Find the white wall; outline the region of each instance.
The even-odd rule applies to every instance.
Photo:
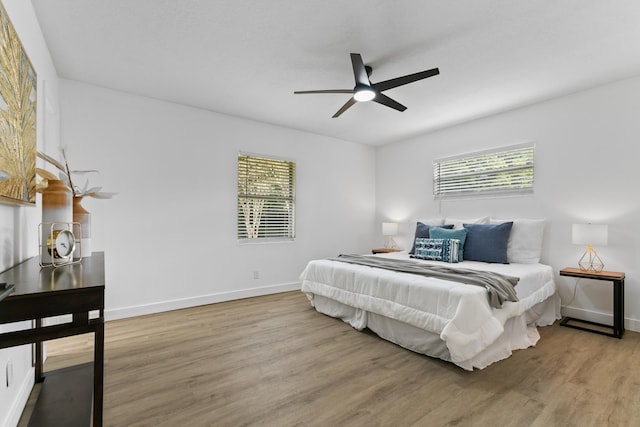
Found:
[[[110,319],[236,298],[299,288],[298,277],[308,260],[348,252],[367,252],[375,242],[375,150],[371,147],[296,131],[61,79],[62,142],[67,148],[71,169],[98,169],[101,175],[90,177],[90,181],[118,194],[110,200],[84,199],[83,204],[93,215],[93,249],[105,251],[107,283],[106,296],[106,317]],[[297,163],[297,237],[293,243],[239,244],[236,237],[237,155],[239,151],[285,157]],[[253,270],[259,271],[260,280],[253,279]]]
[[[638,136],[640,132],[640,77],[607,85],[396,143],[379,148],[376,155],[377,209],[379,221],[386,220],[407,221],[434,216],[470,217],[488,215],[500,218],[522,217],[548,219],[542,262],[552,265],[556,272],[565,267],[574,267],[585,248],[571,245],[571,224],[586,222],[609,224],[609,246],[596,248],[607,270],[626,272],[626,325],[640,331],[640,203],[637,187],[640,177],[638,165]],[[432,194],[432,161],[437,158],[528,141],[535,141],[535,194],[528,196],[434,202]],[[611,323],[612,288],[610,283],[581,280],[574,299],[575,279],[556,276],[564,306],[563,311],[582,318]],[[403,223],[405,234],[412,233],[415,224]]]
[[[58,145],[59,130],[58,105],[58,78],[30,1],[20,0],[2,0],[5,8],[37,74],[37,145],[41,150],[49,146],[54,147]],[[37,231],[41,216],[39,199],[36,207],[28,207],[0,204],[0,272],[5,270],[29,257],[36,255],[38,242]],[[0,350],[0,426],[14,426],[18,421],[33,384],[33,370],[31,366],[31,345]],[[0,325],[0,332],[29,327],[30,322],[21,322],[13,325]],[[13,365],[13,381],[10,387],[6,387],[6,368],[9,363]]]

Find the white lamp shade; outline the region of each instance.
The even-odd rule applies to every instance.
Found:
[[[386,236],[393,236],[398,234],[398,223],[384,222],[382,224],[382,234]]]
[[[608,225],[580,224],[573,224],[572,229],[572,244],[587,245],[606,246],[608,241]]]

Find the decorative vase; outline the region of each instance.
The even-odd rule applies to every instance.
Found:
[[[72,191],[62,180],[49,180],[47,187],[42,194],[42,236],[40,252],[41,252],[41,261],[46,264],[53,261],[46,244],[47,240],[51,238],[52,231],[68,229],[67,223],[71,223],[73,219],[72,204]],[[60,223],[60,225],[54,225],[52,230],[52,223]]]
[[[73,197],[73,222],[81,224],[79,226],[74,224],[74,234],[80,241],[80,245],[75,247],[74,258],[83,258],[91,256],[92,251],[91,244],[91,213],[86,210],[81,204],[83,197]]]

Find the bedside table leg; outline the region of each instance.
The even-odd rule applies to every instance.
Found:
[[[614,283],[614,336],[621,339],[624,332],[624,280],[615,280]]]

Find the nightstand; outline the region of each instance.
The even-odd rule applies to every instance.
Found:
[[[564,276],[588,279],[609,281],[613,282],[613,326],[569,317],[565,317],[561,320],[560,325],[613,337],[617,338],[621,338],[624,333],[624,287],[625,273],[621,272],[612,272],[604,271],[600,272],[586,271],[575,268],[565,268],[560,271],[559,275]],[[612,329],[612,333],[605,332],[603,331],[569,323],[570,322],[576,322]]]
[[[391,253],[396,252],[400,252],[401,250],[402,249],[384,248],[376,248],[371,250],[372,254]]]

